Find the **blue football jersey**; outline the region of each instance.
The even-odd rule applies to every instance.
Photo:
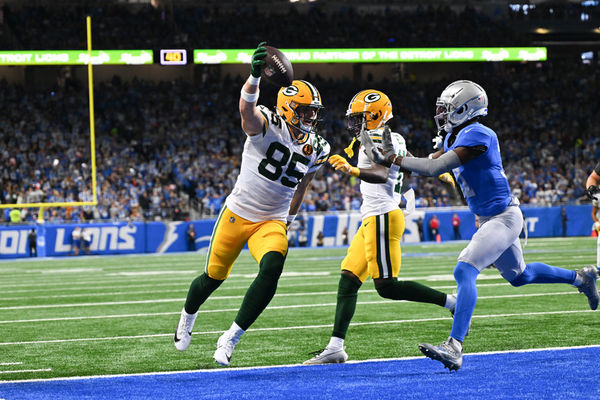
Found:
[[[459,147],[487,146],[487,151],[463,165],[453,170],[454,175],[462,190],[471,211],[479,216],[492,216],[503,212],[511,201],[511,194],[507,178],[503,169],[497,135],[493,130],[479,123],[473,123],[460,130],[451,146],[447,146],[451,134],[446,135],[444,142],[444,152]]]

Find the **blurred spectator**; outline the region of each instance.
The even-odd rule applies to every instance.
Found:
[[[302,223],[299,229],[298,236],[298,245],[301,247],[305,247],[307,246],[308,238],[308,232],[305,224],[303,223]]]
[[[90,253],[91,235],[88,228],[83,228],[81,232],[82,246],[82,248],[86,255]]]
[[[416,222],[419,235],[419,239],[422,243],[424,240],[424,231],[423,224],[424,222],[422,216],[419,216]]]
[[[453,228],[454,238],[454,240],[459,240],[461,239],[460,230],[460,225],[461,221],[457,214],[455,213],[454,212],[451,220]]]
[[[437,241],[437,242],[441,241],[439,234],[440,221],[435,213],[431,218],[429,222],[430,234],[431,239]]]
[[[186,237],[187,241],[188,251],[195,251],[196,249],[196,241],[195,243],[196,238],[196,234],[194,226],[192,223],[190,223],[186,232]]]
[[[324,235],[322,231],[319,231],[317,235],[316,242],[316,246],[320,247],[324,246]]]
[[[36,231],[35,229],[31,229],[28,235],[29,253],[31,258],[32,257],[37,257],[37,236]]]
[[[73,255],[77,256],[79,253],[81,246],[81,228],[79,227],[75,227],[72,232],[72,245]]]
[[[13,223],[20,223],[21,221],[21,211],[18,209],[12,209],[10,212],[10,222]]]

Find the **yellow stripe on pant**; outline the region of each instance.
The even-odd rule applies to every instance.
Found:
[[[246,243],[254,259],[259,262],[266,253],[276,251],[284,255],[287,255],[288,245],[285,222],[275,220],[256,222],[252,222],[240,217],[225,206],[219,215],[211,238],[205,271],[212,279],[223,280],[228,277],[235,261]]]
[[[397,209],[385,214],[365,218],[351,243],[346,256],[342,262],[341,269],[350,271],[363,282],[370,276],[374,279],[397,277],[401,267],[401,249],[400,245],[405,226],[404,216],[401,210]]]

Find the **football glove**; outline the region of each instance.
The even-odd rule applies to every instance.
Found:
[[[438,133],[438,135],[432,139],[433,145],[433,149],[436,150],[440,149],[442,145],[444,139],[442,135]]]
[[[380,149],[376,148],[367,130],[363,128],[360,133],[360,141],[362,146],[364,146],[365,151],[370,160],[378,164],[390,167],[393,162],[389,160],[392,156],[397,157],[396,153],[393,147],[390,128],[385,126],[382,138],[382,148]]]
[[[329,157],[328,161],[336,170],[355,177],[358,177],[360,172],[358,168],[352,166],[348,163],[346,159],[339,155],[335,154]]]
[[[256,78],[260,77],[262,68],[265,64],[266,50],[265,46],[267,42],[261,42],[257,47],[252,56],[251,61],[251,75]]]
[[[438,179],[441,181],[452,185],[452,187],[455,187],[455,184],[454,179],[453,179],[451,174],[447,172],[438,176]]]
[[[586,189],[585,193],[587,197],[591,200],[600,201],[600,190],[597,186],[591,185]]]

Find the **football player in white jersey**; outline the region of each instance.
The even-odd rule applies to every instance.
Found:
[[[593,207],[592,210],[592,216],[594,223],[594,228],[597,233],[597,261],[596,268],[600,267],[600,189],[598,186],[600,183],[600,161],[595,167],[591,174],[588,177],[586,181],[586,194],[590,200],[592,200]]]
[[[357,167],[353,167],[341,155],[332,155],[329,159],[330,164],[337,170],[361,179],[360,188],[363,199],[361,207],[362,222],[349,247],[346,256],[341,264],[341,275],[338,288],[336,311],[333,332],[329,343],[325,349],[314,352],[314,357],[303,363],[308,364],[343,363],[349,358],[344,348],[345,336],[356,307],[358,290],[369,276],[373,279],[377,291],[381,297],[398,300],[432,303],[453,310],[456,298],[413,281],[398,281],[397,276],[401,266],[401,250],[400,243],[405,227],[404,215],[400,207],[403,174],[398,167],[388,168],[371,162],[361,147],[359,151]],[[380,91],[369,89],[357,93],[351,100],[346,114],[348,121],[348,128],[356,139],[365,129],[374,142],[380,142],[384,129],[389,129],[386,125],[387,121],[392,118],[392,105],[387,95]],[[395,151],[402,156],[407,155],[405,140],[399,133],[391,132]],[[352,158],[354,139],[347,151]]]
[[[320,94],[314,86],[306,81],[294,80],[291,86],[281,88],[278,94],[276,111],[272,111],[263,106],[257,106],[260,76],[266,54],[265,43],[260,43],[252,58],[251,75],[242,88],[239,104],[242,128],[246,136],[240,172],[233,190],[219,214],[212,234],[204,273],[195,279],[191,284],[174,338],[175,347],[179,350],[185,350],[190,343],[192,330],[199,308],[211,294],[229,275],[233,264],[246,243],[250,252],[259,265],[259,273],[247,291],[239,311],[231,327],[220,336],[214,356],[215,362],[225,366],[229,365],[233,351],[240,338],[266,307],[274,295],[288,249],[286,225],[293,221],[315,172],[328,160],[330,145],[315,133],[318,115],[322,106]]]

